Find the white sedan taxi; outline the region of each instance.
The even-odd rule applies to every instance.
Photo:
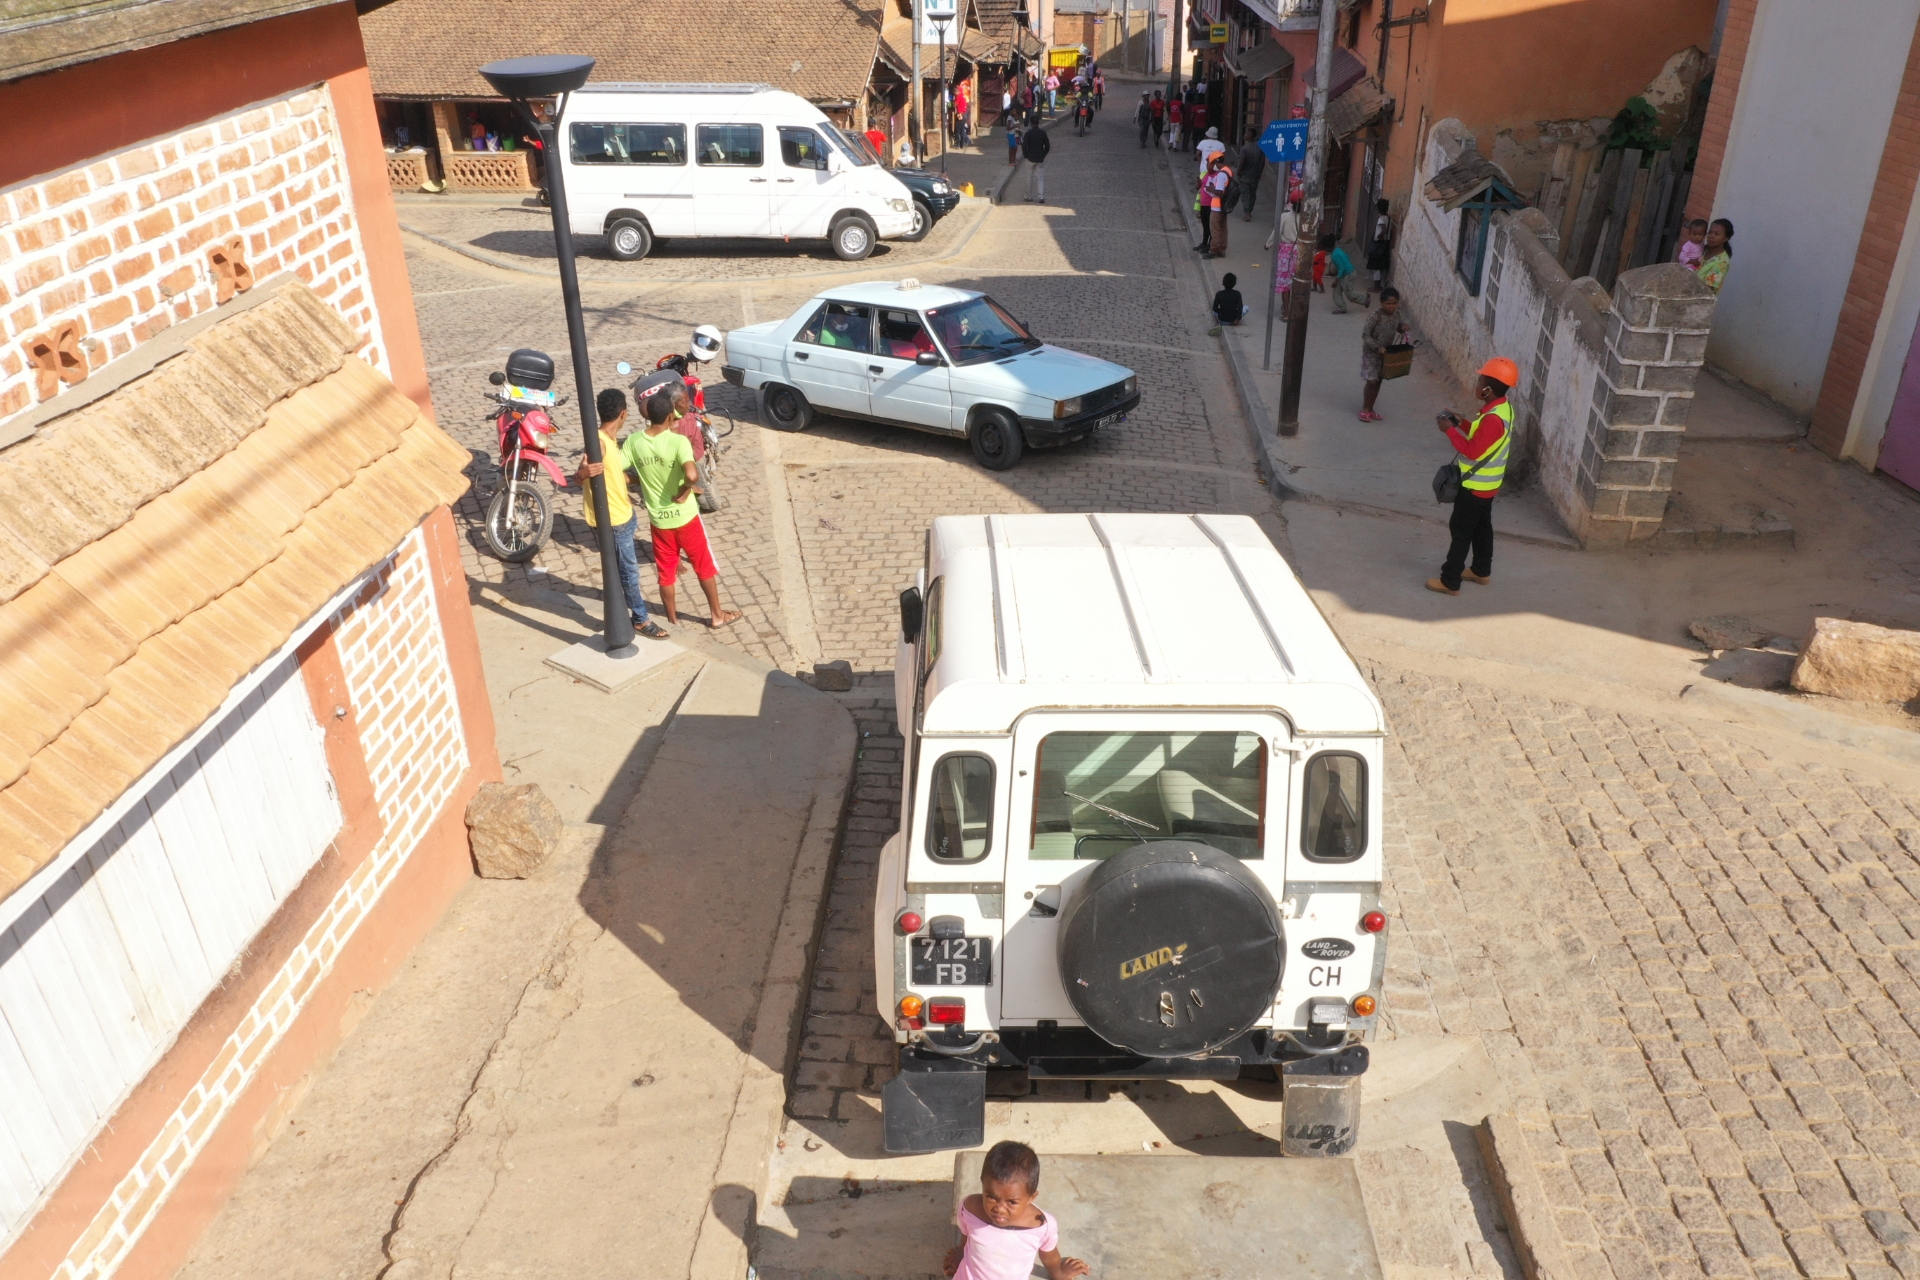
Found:
[[[982,293],[902,281],[852,284],[822,292],[784,320],[747,326],[728,333],[723,374],[729,383],[760,393],[762,422],[783,430],[803,431],[818,413],[889,423],[967,439],[980,463],[991,470],[1015,466],[1026,449],[1065,445],[1122,421],[1139,402],[1138,377],[1124,366],[1043,343],[1001,306]]]

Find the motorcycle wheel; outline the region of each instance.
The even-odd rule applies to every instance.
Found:
[[[727,505],[724,495],[719,491],[716,480],[713,455],[711,451],[696,463],[701,486],[700,491],[696,494],[698,508],[702,514],[710,514],[720,511]]]
[[[484,525],[484,535],[490,549],[499,559],[509,563],[522,563],[534,557],[551,533],[553,518],[551,506],[545,494],[537,485],[527,484],[511,495],[505,486],[495,493],[489,504]]]

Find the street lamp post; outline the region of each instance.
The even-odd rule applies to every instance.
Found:
[[[603,463],[600,433],[560,156],[559,111],[547,122],[535,117],[528,100],[566,95],[584,85],[596,61],[588,56],[544,55],[503,60],[480,67],[480,73],[498,93],[511,100],[542,140],[556,250],[578,400],[582,416],[586,458],[589,463]],[[608,474],[590,477],[588,492],[599,537],[603,595],[603,645],[609,657],[621,658],[635,656],[634,630],[621,581],[607,496]]]
[[[932,11],[927,15],[936,26],[939,35],[940,127],[942,153],[941,158],[941,172],[944,177],[947,172],[947,154],[949,145],[948,118],[949,109],[945,60],[945,36],[948,24],[954,17],[953,11]]]

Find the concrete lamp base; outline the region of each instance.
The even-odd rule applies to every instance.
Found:
[[[610,694],[618,692],[647,677],[673,666],[676,659],[691,655],[688,650],[670,641],[649,641],[643,645],[630,645],[610,653],[602,648],[602,637],[596,636],[588,640],[575,643],[546,659],[546,664],[574,678]]]

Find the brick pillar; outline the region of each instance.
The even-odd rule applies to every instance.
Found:
[[[1811,444],[1837,458],[1844,448],[1857,397],[1905,229],[1916,184],[1920,177],[1920,31],[1918,27],[1910,41],[1909,55],[1884,146],[1845,299],[1836,328],[1809,434]]]
[[[1716,296],[1688,270],[1675,264],[1660,264],[1622,272],[1617,280],[1607,321],[1605,361],[1596,382],[1587,443],[1581,463],[1581,489],[1589,511],[1582,542],[1590,546],[1619,545],[1655,534],[1664,516],[1698,369],[1704,360]]]
[[[1687,218],[1710,218],[1751,37],[1760,0],[1729,0],[1714,76],[1687,203]]]

